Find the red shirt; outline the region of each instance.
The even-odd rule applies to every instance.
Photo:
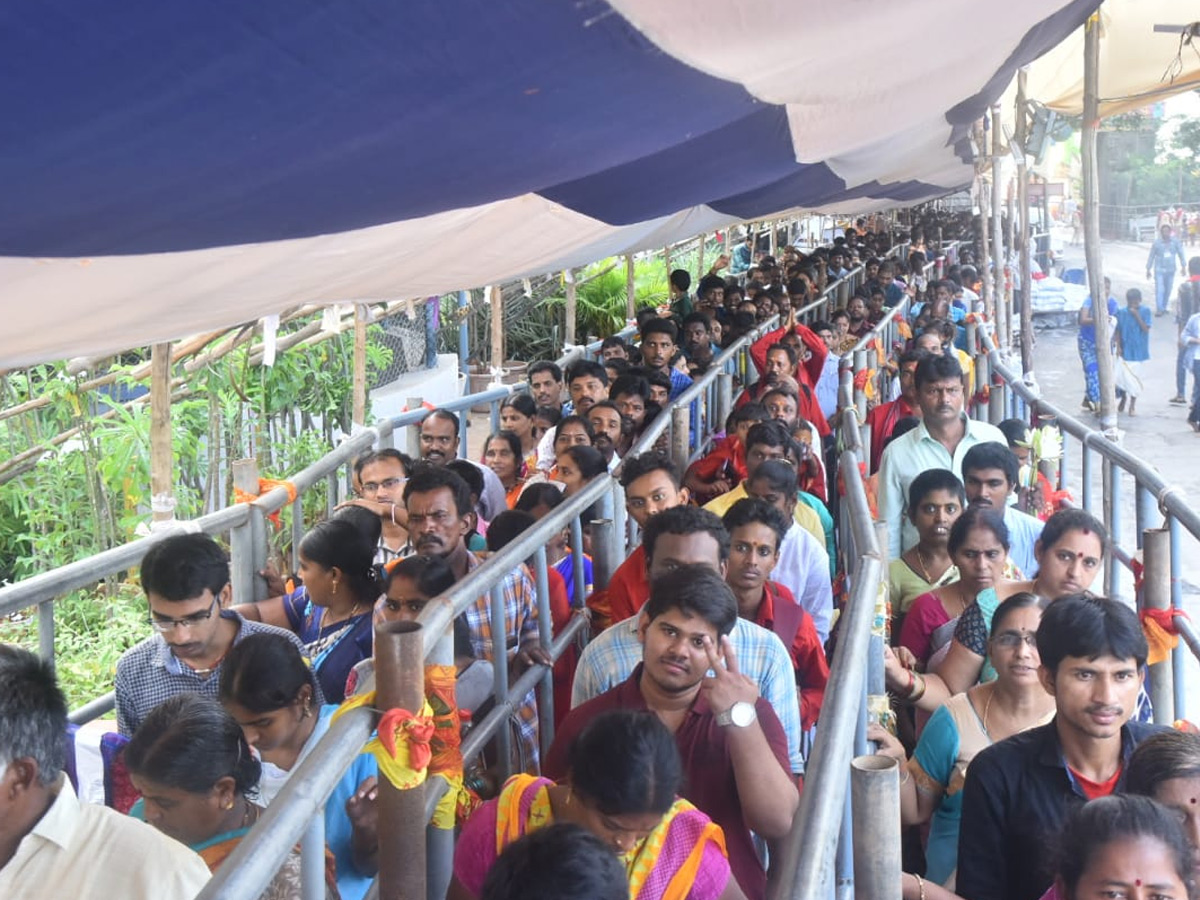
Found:
[[[819,715],[829,675],[829,669],[823,647],[811,616],[795,599],[789,588],[775,581],[766,581],[763,597],[753,621],[758,625],[777,634],[788,648],[795,669],[800,699],[801,727],[807,730],[815,724]],[[787,604],[794,607],[788,620],[776,617],[776,604]],[[796,630],[791,635],[780,633],[794,626]]]
[[[553,671],[553,701],[556,721],[560,721],[570,709],[570,697],[578,656],[576,646],[572,643],[554,664]],[[552,626],[552,633],[555,637],[571,619],[572,612],[565,582],[560,572],[552,566],[547,566],[547,576]]]
[[[612,623],[620,622],[638,613],[649,597],[649,582],[646,570],[646,561],[643,547],[639,545],[637,549],[623,562],[613,574],[608,585],[607,595]]]
[[[1123,766],[1119,766],[1110,778],[1103,782],[1094,782],[1081,775],[1072,768],[1068,767],[1071,775],[1075,780],[1083,794],[1088,800],[1092,800],[1110,795],[1114,792],[1123,770]]]
[[[732,759],[727,741],[727,730],[716,724],[715,716],[702,697],[698,697],[674,736],[682,759],[684,774],[682,795],[723,829],[732,872],[748,900],[763,900],[766,889],[766,875],[756,854],[739,800]],[[597,715],[610,709],[648,710],[639,686],[643,667],[640,662],[628,680],[572,710],[557,728],[554,741],[543,763],[543,775],[558,781],[567,775],[568,748],[583,727]],[[779,765],[791,776],[786,736],[769,702],[760,697],[756,702],[758,720]]]
[[[705,484],[710,484],[723,476],[727,479],[732,487],[744,480],[747,476],[744,448],[735,435],[727,435],[715,444],[712,451],[692,464],[687,473]]]
[[[886,439],[891,435],[897,423],[901,418],[919,416],[919,412],[909,405],[906,399],[901,396],[895,400],[876,406],[867,413],[865,424],[871,429],[870,474],[878,471]]]

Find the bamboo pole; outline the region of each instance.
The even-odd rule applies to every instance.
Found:
[[[369,313],[366,304],[355,304],[353,354],[352,361],[353,383],[352,406],[352,424],[365,425],[367,398],[366,365],[367,321]]]
[[[151,381],[150,398],[151,412],[150,435],[151,463],[150,467],[152,522],[170,522],[174,517],[175,500],[173,489],[173,458],[171,412],[171,364],[172,360],[171,343],[153,344],[151,352]]]
[[[994,297],[993,279],[986,262],[990,257],[990,245],[989,232],[990,228],[989,195],[985,178],[981,173],[978,177],[979,219],[980,237],[980,251],[979,258],[984,262],[982,266],[983,294],[986,299]]]
[[[706,273],[705,266],[705,251],[706,235],[702,233],[699,237],[698,242],[698,280],[704,277]]]
[[[565,325],[565,343],[573,346],[576,342],[577,290],[575,275],[573,269],[569,268],[563,272],[566,290]]]
[[[1104,287],[1099,219],[1099,198],[1096,138],[1099,124],[1099,87],[1100,21],[1098,13],[1092,13],[1085,25],[1084,76],[1084,111],[1081,143],[1084,209],[1084,232],[1086,265],[1097,337],[1096,346],[1100,386],[1100,425],[1107,438],[1115,440],[1117,423],[1114,372],[1114,366],[1107,336],[1107,297]]]
[[[490,292],[491,312],[491,366],[497,373],[503,368],[504,354],[504,335],[503,324],[502,291],[500,285],[493,285]]]
[[[628,253],[625,257],[626,280],[627,302],[627,318],[631,319],[635,318],[636,312],[635,279],[634,256]]]
[[[995,104],[992,108],[992,195],[991,203],[992,223],[992,253],[993,289],[991,314],[994,322],[1001,320],[1009,314],[1004,301],[1003,285],[1004,247],[1001,224],[1002,188],[1001,173],[1003,161],[1000,122],[1000,104]],[[983,260],[983,265],[987,266],[987,260]]]
[[[1021,229],[1020,239],[1017,243],[1022,287],[1022,300],[1020,314],[1020,344],[1023,372],[1029,372],[1033,369],[1032,346],[1032,308],[1031,304],[1032,278],[1031,255],[1029,243],[1031,234],[1028,195],[1028,169],[1025,148],[1028,119],[1026,113],[1026,69],[1018,70],[1017,93],[1017,141],[1021,149],[1019,155],[1017,189]]]

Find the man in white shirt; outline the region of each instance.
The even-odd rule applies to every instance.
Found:
[[[831,422],[837,410],[838,399],[840,356],[833,351],[837,345],[834,326],[828,322],[819,322],[812,325],[812,330],[830,349],[825,358],[822,370],[815,388],[815,395],[822,413]]]
[[[66,700],[56,684],[52,668],[29,651],[0,644],[0,797],[0,897],[27,900],[70,898],[74,900],[192,900],[211,877],[207,865],[196,853],[148,825],[108,808],[79,802],[64,770],[67,717]]]
[[[963,371],[956,358],[944,355],[932,355],[918,363],[914,376],[918,404],[921,410],[922,424],[891,442],[883,452],[879,473],[879,517],[888,524],[889,543],[888,558],[893,560],[918,541],[918,534],[905,514],[909,484],[919,473],[932,468],[948,469],[962,478],[962,460],[968,450],[977,444],[989,441],[1005,444],[1003,433],[995,426],[968,418],[964,412]]]
[[[1041,536],[1044,524],[1040,519],[1019,510],[1013,505],[1019,470],[1019,462],[1015,454],[1005,445],[986,442],[974,446],[963,456],[962,467],[966,501],[973,506],[986,506],[1002,513],[1009,536],[1009,558],[1025,578],[1032,579],[1037,575],[1038,565],[1033,549]]]
[[[810,615],[822,644],[827,641],[832,624],[833,597],[828,554],[824,546],[809,532],[795,523],[793,516],[798,499],[796,470],[783,460],[769,460],[760,464],[746,483],[747,496],[764,500],[784,512],[790,525],[778,549],[778,560],[768,578],[787,587],[797,601]]]

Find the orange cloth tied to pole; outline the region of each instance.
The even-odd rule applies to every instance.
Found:
[[[425,782],[432,753],[430,743],[434,730],[433,712],[427,700],[418,713],[399,708],[389,710],[383,713],[378,725],[377,732],[365,745],[364,752],[370,752],[376,759],[380,774],[399,790],[408,790]],[[375,699],[375,691],[351,697],[342,703],[332,717],[333,721],[349,710],[371,705]]]
[[[260,478],[258,482],[258,494],[254,495],[234,487],[234,503],[249,503],[260,498],[275,488],[282,487],[286,489],[289,504],[297,499],[298,493],[293,483],[289,481]],[[282,527],[278,510],[267,516],[274,524],[277,529]]]
[[[1175,619],[1179,617],[1188,618],[1186,611],[1179,609],[1158,609],[1146,608],[1141,611],[1141,621],[1149,649],[1147,663],[1153,665],[1163,662],[1169,658],[1170,652],[1178,646],[1179,634]]]

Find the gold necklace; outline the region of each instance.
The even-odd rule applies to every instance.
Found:
[[[923,577],[928,584],[933,584],[934,580],[930,575],[926,566],[919,544],[914,547],[915,552]]]
[[[995,693],[994,686],[989,692],[988,698],[985,704],[982,720],[982,727],[986,736],[990,739],[991,737],[987,727],[988,714],[990,710],[990,706]]]

